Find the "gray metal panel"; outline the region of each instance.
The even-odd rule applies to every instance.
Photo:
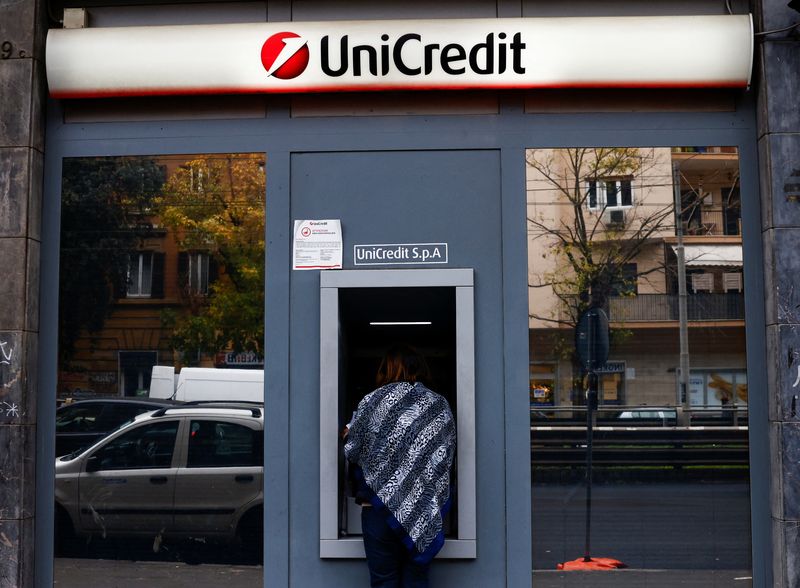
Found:
[[[503,216],[504,238],[503,273],[503,304],[504,340],[503,369],[505,389],[504,403],[505,417],[505,440],[507,467],[505,472],[506,500],[507,586],[527,585],[532,567],[532,534],[530,521],[518,515],[519,505],[531,505],[530,428],[530,408],[528,395],[518,393],[529,388],[529,355],[527,342],[529,337],[528,322],[519,318],[529,313],[527,270],[523,275],[516,266],[523,257],[527,260],[528,251],[527,200],[516,196],[526,188],[526,170],[524,165],[519,165],[519,154],[509,150],[503,153]]]
[[[325,374],[320,379],[320,404],[319,417],[320,437],[319,441],[320,467],[319,499],[320,509],[320,556],[323,556],[322,541],[338,539],[338,515],[339,511],[338,480],[338,467],[339,445],[332,441],[338,438],[338,424],[337,420],[339,387],[339,317],[338,288],[322,288],[320,294],[320,374]]]
[[[764,265],[761,236],[761,207],[757,197],[759,190],[755,133],[751,141],[739,145],[742,203],[741,218],[742,228],[747,366],[748,384],[751,390],[760,392],[748,398],[748,419],[749,431],[751,520],[753,586],[773,586],[771,552],[770,548],[772,537],[770,498],[771,490],[771,461],[778,457],[771,454],[768,431],[769,423],[769,405],[767,377],[766,337],[763,269]]]
[[[204,96],[183,96],[179,97],[153,97],[145,99],[128,99],[76,101],[68,103],[65,108],[64,119],[65,123],[121,122],[182,120],[246,119],[265,118],[268,98],[261,96],[229,96],[224,98]]]
[[[457,463],[458,471],[458,538],[464,540],[473,540],[477,539],[476,457],[475,378],[475,315],[474,292],[473,287],[461,286],[456,288],[456,342],[457,356],[456,360],[457,382],[457,421],[458,443]]]
[[[46,150],[48,158],[44,182],[44,198],[41,235],[42,239],[40,259],[40,290],[38,395],[36,406],[36,478],[35,537],[35,576],[36,586],[52,586],[54,547],[55,422],[58,354],[58,301],[60,245],[60,193],[62,161],[59,155],[51,156],[53,152],[58,153],[57,146],[51,146],[48,139]]]
[[[288,504],[290,499],[289,482],[287,475],[289,455],[289,427],[290,386],[288,369],[289,361],[289,349],[285,342],[289,340],[289,293],[285,274],[268,270],[265,274],[265,348],[270,350],[265,355],[265,399],[264,430],[265,448],[264,489],[265,503],[277,506],[264,509],[264,529],[282,529],[289,527]],[[289,153],[275,149],[267,155],[266,201],[267,207],[265,234],[267,268],[279,267],[290,255],[291,226],[288,201],[289,181]],[[289,585],[289,546],[280,534],[269,532],[264,537],[265,561],[269,561],[270,577],[276,585]]]
[[[384,286],[459,284],[466,290],[474,282],[476,320],[479,314],[483,351],[472,355],[482,363],[475,366],[476,389],[484,391],[475,401],[476,434],[481,437],[483,459],[474,465],[476,494],[488,497],[482,502],[474,498],[476,513],[463,519],[464,532],[474,528],[477,539],[464,539],[444,553],[463,558],[477,552],[477,542],[481,541],[481,558],[472,561],[468,567],[448,565],[448,579],[444,585],[466,585],[477,573],[494,581],[504,577],[504,544],[493,539],[504,534],[503,494],[502,404],[496,401],[502,390],[502,374],[493,367],[502,364],[502,332],[498,312],[502,305],[500,293],[500,244],[492,235],[500,230],[499,155],[496,151],[454,150],[448,151],[321,153],[299,153],[292,156],[292,218],[341,218],[343,227],[345,267],[352,266],[352,245],[357,243],[406,242],[448,242],[452,268],[418,266],[407,269],[310,272],[292,272],[292,420],[297,423],[309,406],[319,410],[320,379],[333,379],[324,367],[318,371],[312,365],[322,359],[303,342],[316,343],[320,326],[320,292],[348,286],[368,287],[375,276]],[[320,478],[320,463],[309,461],[308,444],[319,456],[320,440],[307,426],[291,432],[292,462],[292,540],[291,575],[302,585],[346,586],[359,582],[364,562],[349,562],[353,549],[321,541],[318,527],[311,533],[301,524],[317,514],[314,504],[320,502],[318,488],[308,485],[310,465],[315,466],[314,480]],[[474,279],[463,267],[475,262]],[[452,199],[457,199],[464,205],[453,210]],[[462,357],[462,372],[468,371],[466,358]],[[318,559],[321,552],[334,559]],[[315,387],[318,399],[309,397]],[[464,491],[465,504],[469,504],[468,492]]]
[[[320,557],[325,558],[365,559],[363,541],[359,538],[343,538],[336,540],[320,540]],[[436,557],[438,559],[475,559],[477,555],[476,542],[471,540],[448,539],[442,549]]]
[[[364,557],[363,542],[358,538],[338,538],[338,445],[330,441],[338,436],[338,410],[339,322],[338,288],[456,287],[456,356],[458,450],[457,455],[458,481],[458,535],[456,540],[447,540],[439,558],[476,558],[476,469],[474,317],[473,269],[438,269],[385,270],[349,270],[320,272],[320,552],[320,558],[343,558]]]
[[[473,285],[473,269],[468,269],[456,268],[452,269],[419,269],[397,270],[392,269],[378,270],[347,270],[320,272],[320,287],[325,288],[405,287],[426,287],[439,286],[452,287]]]

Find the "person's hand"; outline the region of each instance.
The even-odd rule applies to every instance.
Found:
[[[346,439],[346,438],[348,435],[349,431],[349,427],[346,425],[343,429],[340,435],[342,440]]]

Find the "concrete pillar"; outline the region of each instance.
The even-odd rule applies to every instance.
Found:
[[[40,228],[42,189],[44,121],[44,38],[46,23],[43,13],[44,3],[37,0],[0,0],[0,586],[28,587],[34,585],[33,547],[35,470],[35,432],[36,420],[39,276]]]
[[[787,588],[800,586],[800,421],[800,133],[800,31],[778,31],[757,38],[756,72],[759,89],[758,111],[759,151],[762,203],[762,233],[765,263],[764,271],[766,299],[769,407],[772,481],[771,516],[773,544],[773,569],[774,587]],[[757,5],[757,31],[771,31],[788,27],[800,21],[800,13],[788,8],[786,0],[761,0]]]

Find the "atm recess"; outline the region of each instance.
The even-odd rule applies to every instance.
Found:
[[[433,377],[430,387],[447,398],[455,415],[458,437],[455,484],[456,505],[451,514],[448,537],[439,558],[476,558],[474,315],[473,273],[471,269],[409,269],[405,270],[346,270],[320,273],[320,558],[363,557],[363,547],[357,523],[347,516],[343,491],[344,466],[339,433],[362,397],[374,389],[376,372],[386,350],[394,344],[411,344],[427,358]]]
[[[340,360],[345,418],[349,415],[363,396],[375,388],[375,376],[382,357],[389,347],[396,344],[408,344],[420,351],[428,362],[433,378],[428,386],[447,398],[455,414],[455,379],[456,313],[455,288],[450,287],[400,288],[354,288],[342,289],[339,294],[341,351]]]

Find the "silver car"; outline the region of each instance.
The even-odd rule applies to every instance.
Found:
[[[55,493],[57,545],[72,536],[123,536],[190,537],[230,542],[240,540],[244,549],[260,555],[263,537],[263,410],[257,405],[201,405],[165,408],[141,415],[89,448],[57,459]]]

